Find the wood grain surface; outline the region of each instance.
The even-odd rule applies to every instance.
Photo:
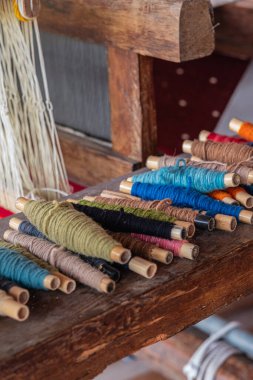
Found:
[[[230,4],[222,7],[215,8],[215,23],[219,24],[216,29],[216,51],[222,54],[230,56],[235,58],[248,59],[253,57],[253,0],[243,0],[234,4]]]
[[[39,19],[40,26],[46,31],[64,34],[90,42],[101,43],[135,51],[137,53],[177,62],[184,60],[196,59],[211,54],[214,48],[214,35],[210,11],[211,7],[209,0],[79,0],[42,0],[41,12]]]
[[[33,292],[30,303],[31,313],[30,319],[22,324],[5,318],[0,320],[1,341],[0,352],[0,375],[4,380],[42,379],[62,380],[91,379],[109,364],[143,347],[172,336],[187,327],[216,312],[221,308],[251,293],[253,289],[252,265],[253,261],[253,242],[251,226],[241,225],[233,234],[217,231],[215,233],[199,232],[194,241],[200,246],[201,252],[197,261],[177,259],[169,266],[161,265],[155,278],[151,280],[144,279],[132,273],[126,273],[117,287],[114,295],[101,295],[81,285],[74,294],[68,296],[60,293]],[[103,189],[118,189],[119,180],[115,179],[109,183],[90,188],[81,193],[74,194],[77,199],[85,194],[96,195]],[[9,220],[5,219],[0,222],[1,235],[7,226]]]
[[[109,93],[111,113],[111,130],[112,146],[113,150],[125,156],[140,162],[144,162],[148,156],[155,153],[157,142],[157,132],[153,80],[153,59],[149,57],[145,57],[130,51],[112,47],[108,47],[108,54],[109,76]]]
[[[58,132],[62,151],[69,179],[78,183],[88,185],[92,185],[107,181],[130,172],[140,167],[140,163],[124,156],[119,153],[113,151],[108,145],[104,145],[102,142],[96,141],[86,137],[65,131],[62,127]]]

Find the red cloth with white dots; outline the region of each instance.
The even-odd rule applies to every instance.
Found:
[[[222,113],[240,79],[248,65],[248,61],[244,61],[212,54],[210,57],[193,61],[178,64],[159,60],[155,60],[154,67],[155,89],[157,113],[158,133],[158,147],[159,151],[169,154],[181,153],[182,139],[192,139],[196,138],[202,129],[213,131],[217,123],[219,117]]]

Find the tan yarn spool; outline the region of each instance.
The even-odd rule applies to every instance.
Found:
[[[0,315],[2,316],[6,316],[18,321],[25,321],[29,316],[29,311],[28,307],[17,302],[9,295],[4,291],[0,289]]]

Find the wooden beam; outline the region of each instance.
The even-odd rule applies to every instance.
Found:
[[[149,57],[144,57],[133,52],[112,47],[109,47],[108,52],[109,82],[109,94],[111,113],[111,126],[112,148],[121,154],[138,161],[144,162],[148,155],[152,154],[156,151],[157,139],[156,117],[153,84],[153,60]]]
[[[139,163],[115,152],[109,147],[105,146],[100,143],[88,138],[83,137],[72,133],[64,132],[62,129],[58,131],[60,142],[67,171],[70,180],[87,185],[92,185],[103,182],[128,173],[141,166]]]
[[[136,355],[138,358],[146,360],[153,369],[158,371],[166,376],[166,378],[181,380],[185,380],[186,378],[182,370],[199,346],[200,346],[208,336],[192,328],[186,330],[167,340],[156,345],[147,347],[137,352]],[[246,379],[250,379],[253,372],[253,362],[245,356],[241,355],[230,356],[230,358],[224,362],[217,372],[215,379],[219,380]]]
[[[245,59],[249,59],[253,57],[253,4],[252,0],[244,0],[237,3],[216,8],[214,12],[215,16],[215,23],[220,23],[216,30],[216,51],[222,54],[236,58]]]
[[[73,380],[84,379],[92,379],[108,365],[129,354],[135,352],[141,348],[174,335],[189,326],[216,312],[223,307],[251,293],[253,289],[253,278],[252,273],[253,253],[252,226],[240,225],[233,234],[219,231],[212,233],[201,231],[194,240],[200,247],[200,257],[195,261],[177,259],[169,266],[160,266],[156,277],[151,280],[146,280],[132,273],[126,273],[118,285],[114,294],[110,295],[99,294],[86,287],[78,287],[74,294],[67,296],[58,292],[35,291],[30,301],[31,315],[29,320],[21,324],[6,318],[1,319],[1,338],[3,343],[0,347],[0,369],[1,377],[6,380],[40,379],[59,380],[66,377]],[[94,195],[105,189],[114,190],[118,189],[121,178],[86,190],[71,196],[80,198],[84,195]],[[2,219],[0,223],[0,236],[7,227],[8,219]]]
[[[53,33],[66,34],[86,41],[116,46],[125,49],[132,50],[142,55],[146,55],[177,62],[199,58],[211,54],[214,48],[214,36],[210,11],[210,4],[208,0],[91,0],[41,0],[42,6],[39,22],[42,28]]]

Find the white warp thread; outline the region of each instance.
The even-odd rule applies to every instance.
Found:
[[[220,367],[229,357],[233,355],[240,354],[241,352],[235,348],[228,344],[223,341],[220,341],[227,333],[234,329],[239,327],[241,325],[237,322],[231,322],[215,333],[209,336],[209,338],[204,341],[193,355],[186,365],[184,366],[183,371],[187,378],[187,380],[214,380],[217,372]]]
[[[49,188],[69,193],[69,187],[68,182],[53,116],[53,108],[50,101],[45,69],[37,21],[21,22],[15,17],[12,1],[8,0],[0,0],[0,154],[0,204],[11,210],[16,211],[15,204],[16,198],[35,188]],[[35,55],[36,49],[38,53],[38,67],[42,73],[43,89],[40,88],[36,70]],[[47,192],[46,199],[52,199],[52,192]]]

